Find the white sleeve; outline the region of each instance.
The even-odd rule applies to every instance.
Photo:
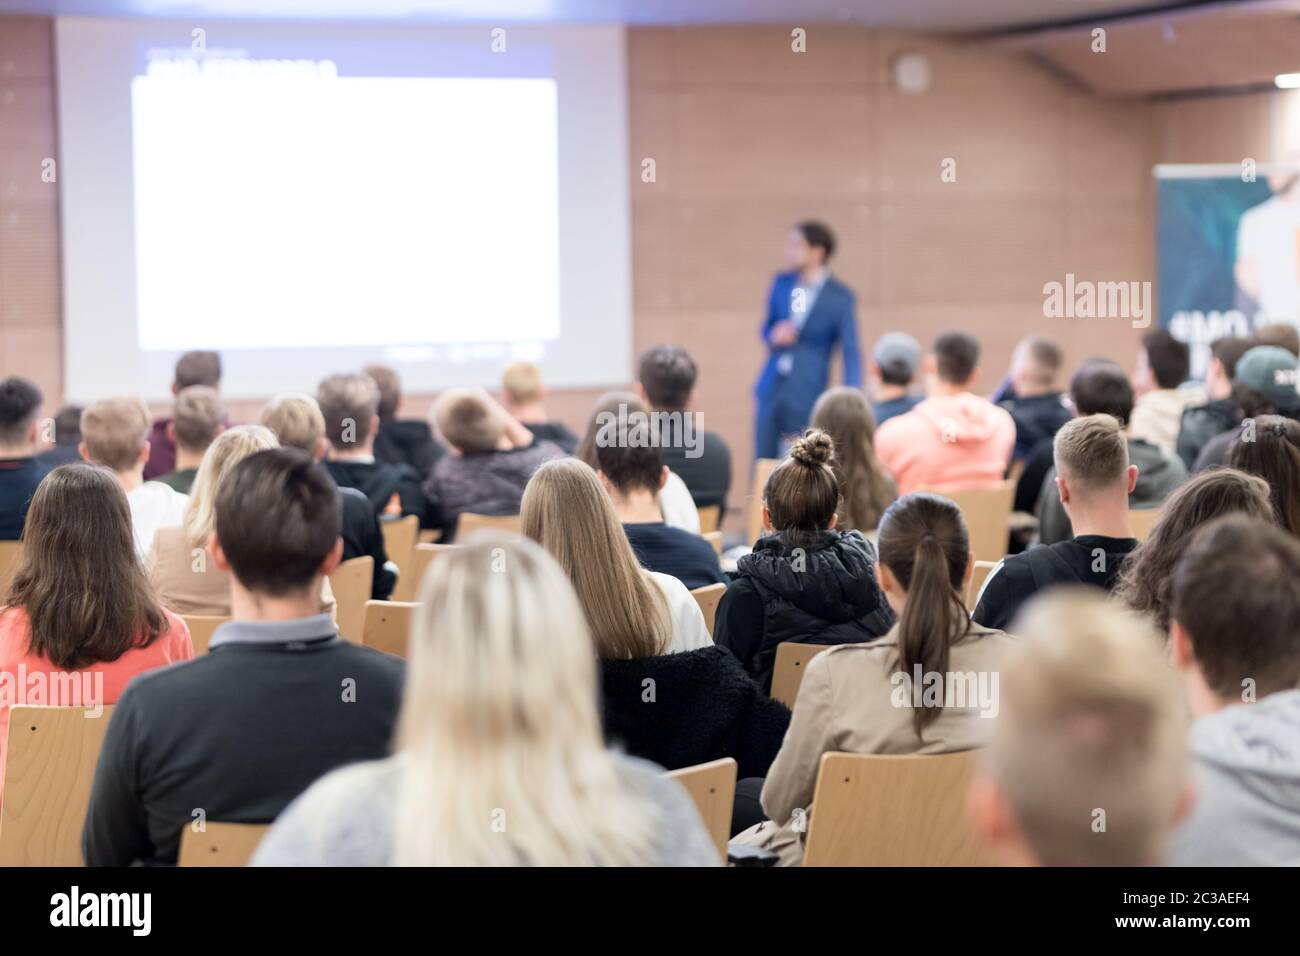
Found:
[[[646,572],[663,593],[668,605],[672,629],[671,642],[668,652],[673,653],[698,649],[712,645],[713,641],[696,600],[678,578],[658,572]]]
[[[660,509],[666,524],[696,534],[700,533],[699,515],[693,499],[683,480],[670,470],[667,481],[658,496]]]

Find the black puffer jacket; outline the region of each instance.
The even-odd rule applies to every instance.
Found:
[[[858,531],[826,531],[804,548],[791,548],[782,534],[759,539],[753,552],[739,559],[737,572],[718,606],[714,632],[715,644],[728,648],[765,692],[770,691],[777,646],[783,642],[826,644],[864,643],[886,634],[895,619],[874,577],[875,549]]]
[[[739,777],[763,777],[782,744],[790,719],[790,710],[765,696],[726,650],[715,647],[634,660],[607,660],[601,662],[603,721],[608,742],[632,755],[658,763],[670,771],[726,757],[737,759]]]
[[[1193,468],[1201,452],[1212,438],[1235,428],[1240,422],[1243,416],[1240,408],[1234,399],[1229,398],[1211,401],[1205,405],[1188,408],[1183,412],[1175,449],[1189,470]]]

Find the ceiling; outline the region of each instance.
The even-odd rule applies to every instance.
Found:
[[[985,32],[1083,19],[1119,12],[1195,5],[1206,0],[1173,3],[1168,0],[0,0],[0,13],[83,16],[242,19],[386,21],[397,20],[500,22],[608,22],[647,25],[714,23],[807,23],[840,22],[905,30],[945,32]]]

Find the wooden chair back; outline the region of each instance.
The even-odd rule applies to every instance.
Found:
[[[771,690],[771,697],[790,708],[794,706],[806,666],[813,658],[833,645],[784,642],[778,645]]]
[[[752,546],[763,535],[762,510],[763,490],[773,470],[780,463],[778,459],[756,459],[754,465],[748,512],[747,543]]]
[[[738,765],[733,758],[728,757],[697,765],[672,771],[667,774],[683,786],[695,804],[706,827],[717,847],[722,861],[726,862]]]
[[[975,560],[967,597],[967,610],[973,613],[977,605],[981,590],[990,572],[998,562]]]
[[[1161,512],[1160,508],[1148,508],[1144,509],[1129,509],[1129,521],[1134,537],[1140,542],[1145,540],[1158,520]]]
[[[181,867],[245,867],[270,827],[265,824],[206,822],[202,831],[195,831],[192,824],[184,827],[181,835],[178,863]]]
[[[456,530],[456,538],[462,541],[475,531],[484,530],[493,530],[516,536],[522,535],[522,527],[520,515],[491,516],[465,512],[459,515]]]
[[[923,489],[948,498],[958,505],[968,529],[970,544],[977,560],[996,562],[1007,555],[1009,540],[1009,524],[1015,492],[1015,482],[1004,481],[994,485],[950,490],[939,487]]]
[[[329,577],[331,586],[337,606],[337,625],[341,636],[355,643],[360,643],[364,624],[365,604],[370,598],[373,586],[374,558],[367,555],[350,559],[339,565]]]
[[[721,531],[712,531],[700,535],[711,544],[716,554],[721,557],[723,549],[723,535]]]
[[[200,656],[208,652],[210,641],[215,630],[222,624],[230,620],[230,616],[214,615],[184,615],[183,618],[190,632],[195,656]]]
[[[414,583],[408,575],[413,559],[419,533],[419,518],[415,515],[408,515],[396,520],[380,521],[386,556],[399,568],[399,576],[392,594],[392,600],[410,600],[408,593],[413,594]]]
[[[703,615],[710,634],[712,636],[717,608],[721,598],[725,592],[727,585],[720,583],[694,589],[690,592],[695,599]]]
[[[701,535],[720,530],[721,512],[721,506],[713,505],[697,509]]]
[[[371,601],[366,603],[362,645],[405,659],[407,654],[409,633],[414,614],[419,605],[415,602]]]
[[[0,542],[0,594],[6,594],[22,557],[24,546],[22,540],[5,540]]]

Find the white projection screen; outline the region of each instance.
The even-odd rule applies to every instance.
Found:
[[[596,387],[626,380],[630,371],[631,329],[624,41],[620,27],[464,27],[409,27],[211,23],[60,18],[57,22],[67,392],[71,401],[99,398],[130,382],[148,400],[167,397],[176,356],[187,349],[218,349],[226,360],[223,390],[230,398],[260,398],[285,390],[311,391],[321,376],[378,360],[396,367],[410,392],[498,382],[502,366],[518,357],[536,360],[553,387]]]

